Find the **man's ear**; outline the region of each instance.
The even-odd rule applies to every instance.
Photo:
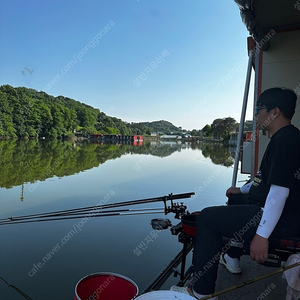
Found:
[[[279,108],[277,107],[276,107],[272,110],[275,110],[273,112],[274,118],[276,118],[280,116],[281,114],[281,112]]]

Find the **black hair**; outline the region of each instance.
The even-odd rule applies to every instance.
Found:
[[[276,107],[278,107],[285,118],[291,120],[295,112],[296,103],[297,99],[297,96],[295,92],[289,89],[281,88],[270,88],[272,89],[265,90],[260,96],[257,102],[261,106],[263,105],[267,107],[267,111],[269,111]]]

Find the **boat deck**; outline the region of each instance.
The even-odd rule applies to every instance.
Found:
[[[286,280],[282,278],[283,273],[280,273],[264,279],[250,284],[219,296],[218,299],[221,300],[235,300],[239,299],[244,300],[262,300],[260,299],[269,300],[284,300],[286,297],[286,292],[287,284]],[[228,272],[224,266],[219,265],[217,285],[216,286],[216,291],[220,291],[227,288],[244,282],[249,280],[275,271],[277,268],[258,265],[256,262],[252,261],[248,255],[246,255],[241,258],[242,274],[232,274]]]

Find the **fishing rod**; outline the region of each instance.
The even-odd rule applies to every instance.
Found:
[[[163,201],[165,206],[165,209],[166,213],[175,206],[172,200],[176,200],[185,198],[189,198],[196,193],[192,192],[191,193],[177,194],[173,195],[172,193],[167,196],[163,196],[154,198],[143,199],[130,201],[121,202],[109,204],[100,205],[85,207],[74,209],[63,210],[54,212],[35,214],[28,215],[22,216],[12,217],[1,219],[0,218],[0,223],[1,221],[21,219],[29,219],[38,217],[51,216],[66,215],[70,213],[81,211],[89,211],[94,209],[99,210],[110,208],[120,207],[125,206],[141,204],[157,202],[159,202]],[[169,209],[166,205],[166,201],[170,201],[169,200],[171,201],[171,206]]]
[[[1,276],[0,279],[8,285],[8,287],[11,287],[12,288],[26,299],[29,300],[34,300],[26,294],[21,290],[14,285],[10,284],[4,279]]]
[[[136,209],[129,209],[115,210],[111,210],[91,215],[83,214],[85,213],[80,213],[75,215],[73,214],[64,216],[56,217],[49,217],[29,219],[25,219],[9,220],[0,222],[0,226],[2,225],[21,224],[28,223],[43,222],[48,221],[67,220],[76,219],[81,218],[81,219],[85,218],[90,219],[88,218],[103,217],[119,216],[138,215],[147,214],[164,213],[164,212],[163,208],[148,208],[140,210]]]
[[[179,218],[185,212],[186,208],[181,202],[181,205],[172,203],[174,199],[175,200],[189,198],[196,193],[192,192],[191,193],[177,194],[173,195],[172,193],[167,196],[152,198],[129,201],[101,205],[85,207],[74,209],[63,210],[54,212],[35,214],[0,219],[0,225],[3,225],[15,223],[23,223],[26,221],[41,220],[39,219],[47,218],[47,220],[68,219],[72,218],[71,216],[78,218],[78,215],[82,215],[87,213],[92,214],[95,216],[101,213],[98,211],[105,209],[111,208],[115,208],[125,206],[141,204],[157,202],[164,202],[164,210],[165,214],[171,212],[175,212],[175,218]],[[171,205],[167,206],[166,201],[171,201]],[[106,212],[101,212],[103,214]]]
[[[98,213],[105,214],[109,213],[126,212],[130,211],[133,212],[137,212],[151,210],[161,210],[164,208],[146,208],[142,209],[120,209],[99,211],[90,212],[90,214],[88,214],[84,211],[76,212],[72,212],[68,214],[64,214],[58,215],[57,214],[42,216],[38,216],[30,218],[28,217],[17,217],[5,219],[2,220],[4,221],[0,221],[0,225],[4,223],[18,221],[29,220],[41,218],[59,217],[68,216],[87,216],[91,217],[96,214]]]
[[[18,221],[9,223],[5,223],[1,224],[0,225],[22,224],[27,223],[45,222],[48,221],[67,220],[83,218],[82,216],[77,216],[73,217],[65,217],[59,218],[41,219],[30,220]],[[92,218],[99,217],[105,217],[120,216],[139,215],[143,215],[157,213],[164,213],[164,211],[152,211],[150,212],[129,213],[117,213],[99,214],[92,216]]]

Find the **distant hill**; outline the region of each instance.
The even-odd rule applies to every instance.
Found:
[[[160,132],[167,134],[173,131],[179,131],[172,123],[162,120],[153,122],[129,123],[125,122],[118,118],[109,116],[97,109],[85,104],[70,98],[62,96],[55,97],[43,92],[39,92],[33,89],[22,87],[15,88],[9,85],[2,85],[0,88],[0,137],[52,137],[57,138],[71,135],[78,131],[87,136],[90,133],[116,134],[129,135],[144,135],[153,132]]]
[[[169,122],[164,120],[159,120],[161,121],[146,122],[142,122],[144,125],[152,129],[152,132],[161,132],[165,134],[170,134],[171,132],[175,132],[182,131],[177,127],[173,125],[173,124]]]

